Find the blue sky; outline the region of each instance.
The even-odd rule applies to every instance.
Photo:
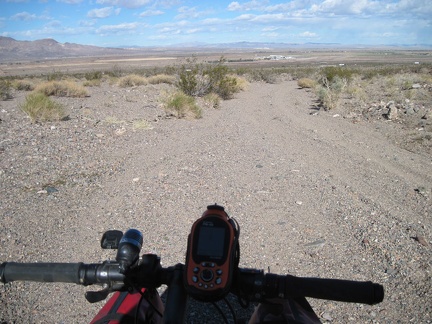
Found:
[[[53,38],[62,43],[67,42],[101,46],[125,46],[134,45],[143,46],[166,45],[185,43],[227,43],[243,41],[255,42],[314,43],[364,44],[369,45],[404,44],[432,44],[432,0],[295,0],[241,1],[204,0],[198,1],[176,0],[94,0],[90,1],[76,0],[0,0],[0,35],[14,38],[18,40],[33,40],[45,38]]]

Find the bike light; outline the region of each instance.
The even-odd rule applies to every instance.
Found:
[[[116,259],[119,263],[120,271],[121,273],[125,273],[131,266],[137,262],[139,255],[143,242],[143,236],[141,232],[135,229],[128,229],[125,233],[121,239],[118,248]]]

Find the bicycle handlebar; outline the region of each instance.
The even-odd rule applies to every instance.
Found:
[[[107,261],[100,264],[68,263],[23,263],[9,262],[3,263],[0,267],[0,281],[4,283],[15,281],[53,282],[59,282],[80,284],[85,286],[95,284],[101,284],[115,282],[119,282],[124,280],[124,275],[120,274],[118,263]]]
[[[143,288],[158,287],[163,284],[169,285],[174,282],[178,285],[179,280],[173,281],[174,273],[178,276],[183,274],[185,265],[179,264],[174,267],[165,268],[159,267],[148,268],[148,264],[140,264],[125,275],[121,274],[118,262],[106,261],[99,264],[69,263],[24,263],[6,262],[0,265],[0,281],[4,283],[15,281],[60,282],[80,284],[85,286],[95,284],[107,284],[111,286],[115,283],[133,282],[135,287]],[[384,290],[381,285],[370,282],[361,282],[344,280],[296,277],[291,275],[264,274],[263,270],[249,269],[238,269],[231,291],[235,294],[241,296],[247,296],[249,300],[261,302],[267,299],[279,298],[284,299],[299,297],[308,297],[347,302],[363,303],[372,305],[381,302],[384,297]],[[116,289],[120,290],[118,284]]]

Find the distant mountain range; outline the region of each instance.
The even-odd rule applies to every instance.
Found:
[[[299,44],[277,43],[253,42],[244,42],[213,44],[199,43],[188,43],[165,46],[144,47],[138,46],[108,47],[102,47],[69,43],[60,43],[53,39],[44,39],[32,41],[19,41],[9,37],[4,37],[0,36],[0,63],[66,58],[81,57],[126,56],[144,54],[148,55],[166,53],[164,54],[204,52],[227,50],[243,50],[247,51],[285,49],[299,50],[304,49],[364,49],[368,48],[395,49],[401,49],[405,48],[416,49],[431,49],[432,45],[380,46],[348,46],[335,43],[309,43]]]
[[[124,55],[129,54],[130,50],[119,48],[107,48],[87,45],[83,45],[72,43],[60,43],[53,39],[44,39],[32,41],[18,41],[9,37],[0,37],[0,62],[31,60],[51,59],[55,58],[72,57],[100,56],[111,55]]]

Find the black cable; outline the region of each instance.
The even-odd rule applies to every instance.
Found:
[[[223,312],[221,308],[214,302],[212,302],[213,305],[220,314],[224,320],[224,323],[229,324],[228,320],[226,316]]]
[[[140,299],[137,305],[137,307],[135,311],[135,324],[138,324],[139,313],[141,306],[142,301],[145,299],[144,294],[145,293],[142,293],[139,289],[139,291],[141,295]]]
[[[237,322],[236,314],[231,304],[227,299],[227,298],[224,297],[223,299],[230,310],[232,315],[232,317],[234,321],[234,323],[238,323]]]
[[[147,297],[146,295],[149,294],[147,287],[144,293],[140,290],[137,291],[141,294],[141,297],[137,305],[137,307],[135,317],[135,324],[139,323],[137,321],[137,320],[139,316],[139,311],[143,300],[146,300],[150,307],[162,318],[163,318],[163,315],[156,307]],[[146,320],[147,322],[147,317]]]

